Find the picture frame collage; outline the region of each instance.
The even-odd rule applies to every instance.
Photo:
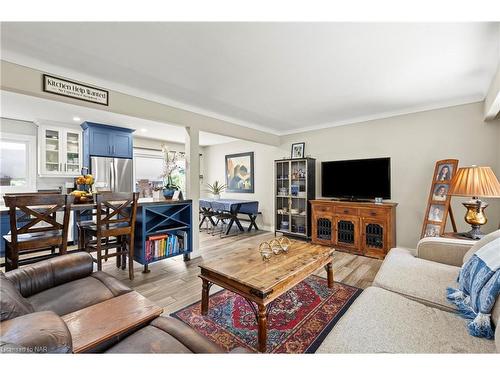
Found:
[[[426,212],[424,217],[421,238],[428,237],[439,237],[444,233],[446,226],[447,219],[449,213],[455,231],[456,226],[451,212],[450,205],[451,196],[448,193],[450,189],[450,185],[454,174],[458,168],[458,159],[444,159],[436,162],[430,190]]]

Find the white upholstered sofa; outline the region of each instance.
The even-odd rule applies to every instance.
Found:
[[[462,264],[478,249],[487,242],[500,237],[500,230],[496,230],[477,242],[443,238],[424,238],[418,244],[416,250],[401,248],[393,248],[387,255],[371,287],[365,289],[339,321],[318,349],[316,353],[491,353],[500,352],[500,302],[496,302],[492,314],[492,322],[496,325],[495,340],[489,340],[470,336],[466,327],[466,320],[455,313],[454,306],[446,300],[446,287],[458,285],[456,281]]]

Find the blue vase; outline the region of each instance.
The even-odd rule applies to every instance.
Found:
[[[163,191],[163,195],[165,198],[166,199],[172,199],[173,196],[175,191],[176,191],[175,189],[171,189],[165,188]]]

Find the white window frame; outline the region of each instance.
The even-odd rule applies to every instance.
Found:
[[[134,148],[134,151],[133,156],[134,154],[133,163],[133,171],[134,169],[133,175],[134,185],[135,187],[136,179],[136,161],[138,157],[142,158],[146,158],[157,159],[163,160],[163,154],[161,150],[146,149],[144,148],[136,147],[138,148]],[[185,156],[185,153],[181,151],[177,151],[177,152],[181,152]],[[200,164],[201,162],[201,157],[202,155],[200,153]],[[183,194],[186,194],[184,190]],[[186,186],[186,182],[185,180],[185,184]]]
[[[21,143],[21,142],[26,144],[27,160],[27,182],[26,186],[14,186],[10,187],[4,186],[0,186],[0,194],[11,193],[32,192],[36,192],[37,162],[37,156],[36,147],[37,137],[33,135],[29,135],[0,132],[0,140]]]
[[[133,156],[133,176],[134,186],[136,182],[136,161],[138,157],[142,158],[146,158],[157,159],[163,160],[163,156],[160,150],[152,150],[148,149],[134,148]]]

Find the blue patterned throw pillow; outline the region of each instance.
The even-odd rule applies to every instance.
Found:
[[[483,245],[463,266],[458,279],[459,285],[458,289],[452,288],[447,288],[447,296],[448,300],[456,305],[460,314],[469,320],[468,327],[469,333],[473,336],[494,339],[494,332],[491,322],[491,311],[500,292],[500,237]]]

